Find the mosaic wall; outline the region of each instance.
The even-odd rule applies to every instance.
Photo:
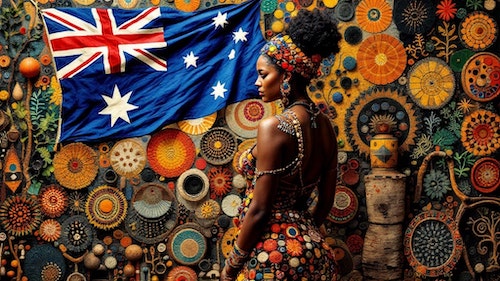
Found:
[[[282,30],[287,21],[300,9],[323,8],[337,21],[344,38],[339,55],[323,60],[321,77],[309,87],[310,94],[336,126],[340,150],[337,198],[323,229],[341,264],[340,280],[373,279],[376,272],[398,277],[392,280],[494,280],[500,278],[499,238],[500,134],[500,46],[498,40],[499,2],[492,0],[421,0],[399,1],[369,0],[301,0],[295,1],[261,0],[262,30],[267,38]],[[162,5],[186,11],[200,10],[229,1],[171,0],[59,0],[27,1],[1,0],[0,26],[0,134],[2,185],[0,195],[0,280],[122,280],[204,280],[217,279],[219,267],[230,248],[236,230],[231,223],[247,182],[236,172],[235,161],[242,151],[254,143],[257,121],[280,110],[279,105],[264,104],[258,100],[242,101],[204,118],[179,122],[151,135],[95,145],[78,143],[56,146],[55,139],[62,96],[54,71],[51,56],[45,44],[39,9],[51,7],[112,7],[128,9]],[[388,129],[397,142],[397,180],[403,187],[373,191],[371,178],[374,154],[369,142]],[[404,193],[398,206],[403,222],[372,229],[368,211],[375,203],[381,213],[391,212],[396,203],[390,198]],[[372,231],[388,245],[396,240],[395,259],[369,262],[378,252]],[[395,180],[394,171],[386,171],[380,176]],[[377,194],[387,203],[369,202]]]

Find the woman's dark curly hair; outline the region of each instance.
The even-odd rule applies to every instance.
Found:
[[[311,56],[314,54],[318,54],[325,58],[331,54],[336,54],[340,51],[339,46],[339,41],[341,40],[341,36],[334,21],[326,14],[317,9],[311,11],[303,9],[301,9],[296,16],[291,19],[288,25],[286,32],[291,37],[293,41],[306,55]]]

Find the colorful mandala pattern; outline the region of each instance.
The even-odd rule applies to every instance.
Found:
[[[0,225],[11,235],[19,237],[32,234],[40,225],[42,218],[42,213],[38,202],[35,198],[21,195],[14,195],[7,198],[0,206]]]
[[[486,12],[476,11],[475,12],[468,14],[464,19],[460,25],[460,38],[465,46],[475,51],[480,51],[484,50],[492,45],[496,41],[498,32],[497,25],[496,21],[490,16]]]
[[[461,80],[463,89],[468,96],[474,100],[482,102],[491,101],[500,95],[500,57],[492,53],[486,52],[482,52],[473,55],[466,61],[461,71]]]
[[[56,153],[53,160],[54,168],[54,175],[57,181],[64,187],[75,190],[81,189],[90,185],[97,175],[98,169],[96,152],[90,147],[82,143],[71,143],[61,148],[61,150]]]
[[[91,224],[100,229],[108,230],[117,227],[125,218],[128,207],[128,203],[124,194],[116,188],[103,185],[96,188],[91,191],[87,199],[85,207],[86,214],[88,219]]]
[[[499,140],[500,138],[500,116],[493,112],[487,110],[479,109],[466,116],[462,124],[461,131],[461,141],[466,150],[477,156],[482,156],[489,155],[497,151],[500,146]]]
[[[61,186],[53,184],[55,185],[50,185],[43,188],[42,189],[39,194],[38,197],[42,212],[47,216],[51,218],[55,218],[60,216],[64,213],[68,206],[68,201],[67,192]]]

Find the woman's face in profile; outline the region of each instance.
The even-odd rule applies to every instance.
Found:
[[[283,78],[283,74],[279,72],[267,56],[261,55],[258,59],[256,64],[256,68],[258,75],[255,85],[258,87],[259,95],[264,102],[271,102],[281,98],[280,84],[281,85]]]

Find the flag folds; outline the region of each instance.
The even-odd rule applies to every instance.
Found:
[[[94,142],[147,135],[167,125],[178,121],[203,117],[213,113],[228,105],[245,99],[257,97],[255,64],[261,48],[265,41],[260,28],[260,1],[249,0],[240,4],[221,5],[193,12],[184,12],[166,7],[153,7],[144,9],[54,8],[42,10],[42,17],[45,24],[49,46],[55,63],[56,73],[61,85],[63,96],[58,141],[75,141]]]

